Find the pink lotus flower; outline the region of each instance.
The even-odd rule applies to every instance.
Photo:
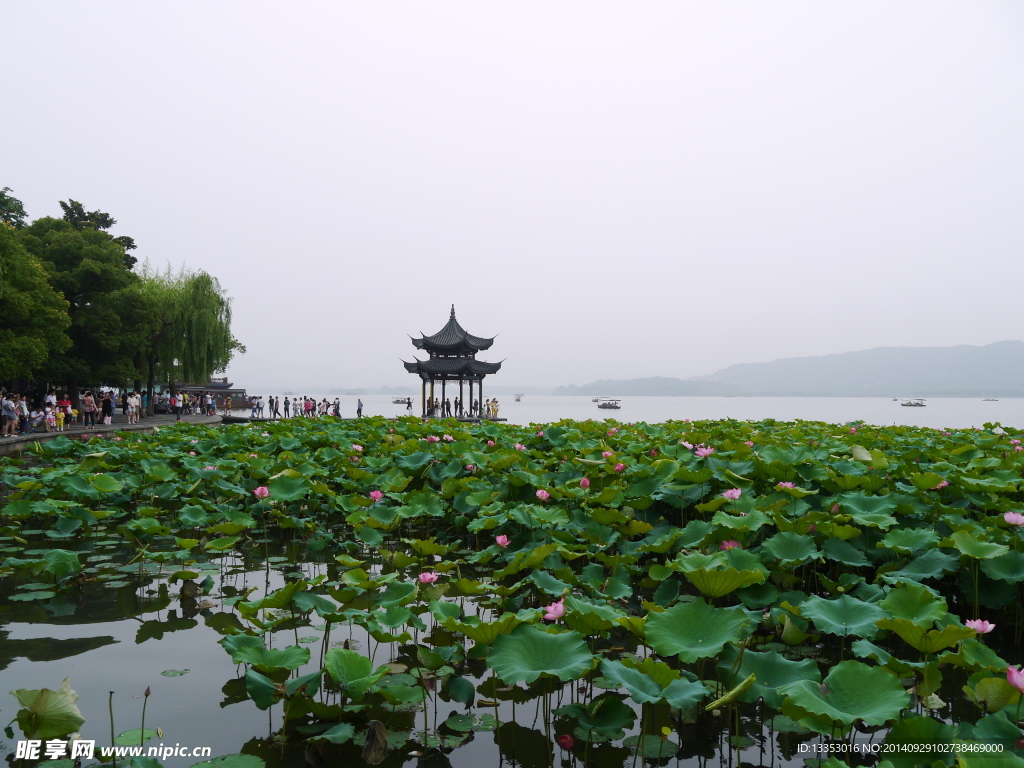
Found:
[[[855,427],[851,427],[850,426],[849,431],[851,435],[856,434],[857,431]]]
[[[472,472],[475,471],[475,465],[470,464],[465,466],[466,471]]]
[[[969,628],[974,629],[979,634],[987,634],[993,631],[996,625],[984,620],[966,620],[965,625]]]
[[[487,446],[492,447],[496,444],[495,443],[493,440],[488,440],[486,443]]]
[[[614,470],[616,472],[622,473],[626,468],[626,465],[620,462],[615,465]]]
[[[755,442],[747,440],[749,441],[745,441],[745,444],[749,447],[753,447]]]
[[[261,435],[263,437],[269,437],[269,433],[267,432],[262,432]]]
[[[584,477],[580,479],[579,484],[580,488],[585,489],[590,488],[590,481],[588,477]]]
[[[735,548],[742,548],[739,542],[735,540],[723,540],[720,544],[719,549],[724,551],[725,550],[729,550]]]
[[[365,449],[362,445],[354,444],[353,444],[352,448],[354,451],[361,452]]]
[[[349,458],[350,462],[357,463],[359,462],[360,458],[357,456],[352,456],[350,457]]]
[[[785,488],[794,489],[796,488],[795,483],[787,481],[777,482],[776,487],[779,488]]]
[[[1024,450],[1024,447],[1023,447],[1019,445],[1017,446],[1015,446],[1014,451],[1017,452]]]
[[[442,436],[445,441],[450,442],[452,442],[456,439],[450,435],[446,434]]]
[[[115,437],[115,441],[122,441],[122,438],[120,437]]]
[[[418,575],[418,579],[421,584],[427,584],[432,583],[437,581],[439,574],[435,572],[423,572]]]
[[[1023,693],[1024,693],[1024,671],[1017,667],[1009,666],[1007,669],[1007,681],[1014,687]]]
[[[526,446],[522,444],[516,443],[513,447],[517,450],[521,451],[526,450]]]
[[[270,492],[268,486],[260,486],[255,488],[253,492],[255,497],[260,499],[264,499],[270,496]]]
[[[542,501],[547,501],[550,497],[550,493],[543,489],[538,489],[536,492],[536,497]]]
[[[426,438],[425,438],[428,443],[435,443],[440,441],[440,440],[437,436],[431,435]]]
[[[205,470],[215,470],[218,468],[217,467],[213,465],[210,465],[203,468]]]
[[[694,453],[696,457],[700,458],[704,458],[710,456],[716,451],[713,447],[703,446],[698,446]]]
[[[564,616],[566,610],[564,604],[564,598],[544,607],[545,613],[542,618],[545,620],[551,621],[556,620]]]
[[[948,486],[949,485],[948,481],[944,480],[943,480],[935,486],[934,489],[937,490],[941,489]]]
[[[838,514],[840,511],[840,505],[837,503],[832,506],[831,511],[832,514]]]
[[[378,501],[383,498],[383,494],[380,490],[375,490],[370,492],[369,497],[375,501]]]
[[[495,542],[499,547],[503,548],[507,548],[510,541],[508,535],[499,535],[495,537]]]
[[[194,439],[190,441],[193,445],[194,444],[198,443],[198,440],[196,439]]]
[[[652,458],[657,456],[657,450],[652,448],[649,452],[649,454]]]
[[[1011,445],[1019,445],[1021,444],[1021,440],[1017,439],[1013,439],[1009,441]]]
[[[196,455],[196,453],[195,451],[191,451],[190,450],[189,455],[194,456]]]
[[[812,533],[816,532],[816,524],[812,523],[809,527],[808,529],[808,533]]]
[[[572,736],[568,734],[561,734],[556,737],[556,742],[561,749],[568,751],[572,749],[574,745],[574,741]]]
[[[690,443],[686,441],[681,441],[681,445],[689,450],[693,450],[693,445]]]
[[[731,500],[736,500],[740,498],[742,491],[740,488],[733,488],[723,492],[721,497]]]
[[[1024,514],[1016,512],[1006,512],[1003,516],[1006,523],[1017,526],[1024,526]]]
[[[541,437],[545,436],[544,435],[544,431],[542,430],[540,430],[536,432],[536,436]]]
[[[618,428],[612,428],[607,431],[607,435],[610,436],[614,435],[618,432]]]
[[[249,457],[257,457],[259,456],[255,453],[251,453],[250,452]]]

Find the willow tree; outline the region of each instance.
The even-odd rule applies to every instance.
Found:
[[[176,381],[203,382],[210,376],[224,369],[236,351],[244,353],[244,348],[231,333],[231,301],[217,279],[202,271],[194,272],[183,269],[175,271],[169,267],[163,272],[154,271],[147,263],[140,272],[141,281],[137,289],[150,314],[147,324],[150,329],[145,347],[140,350],[140,369],[145,369],[152,412],[154,386],[158,379],[175,391]]]

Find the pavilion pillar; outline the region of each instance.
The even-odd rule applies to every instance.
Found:
[[[426,408],[426,379],[421,377],[421,396],[422,416],[425,417],[427,413]]]
[[[464,379],[460,378],[459,383],[459,401],[458,416],[464,416],[463,406],[464,402],[463,395],[463,380]]]
[[[478,390],[480,405],[480,415],[482,418],[484,411],[484,402],[482,392],[483,375],[478,381]]]
[[[441,407],[441,415],[442,417],[446,416],[445,406],[446,400],[446,379],[442,379]]]
[[[434,400],[435,395],[434,386],[434,379],[435,378],[431,377],[430,382],[430,400],[429,404],[428,413],[433,414]]]

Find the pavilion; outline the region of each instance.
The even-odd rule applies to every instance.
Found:
[[[482,387],[484,376],[498,372],[502,363],[489,363],[476,359],[476,354],[491,347],[495,338],[483,338],[468,333],[457,321],[453,304],[449,321],[441,330],[430,336],[410,337],[414,346],[429,355],[427,360],[414,359],[414,363],[402,361],[407,371],[420,375],[422,391],[421,402],[423,416],[444,414],[433,414],[431,406],[436,397],[435,382],[440,382],[440,402],[442,409],[446,400],[446,383],[458,381],[459,386],[459,404],[467,403],[464,397],[464,384],[469,390],[468,406],[453,408],[453,415],[460,418],[475,417],[472,408],[475,400],[479,407],[483,402]],[[476,409],[475,419],[481,414]],[[474,382],[477,389],[474,396]]]

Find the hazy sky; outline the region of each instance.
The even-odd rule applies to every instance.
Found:
[[[203,269],[218,277],[234,299],[235,332],[249,350],[228,368],[234,382],[255,389],[415,384],[398,361],[414,357],[407,335],[439,330],[454,302],[464,327],[479,335],[501,334],[485,359],[508,359],[493,384],[547,386],[609,378],[702,375],[729,364],[893,345],[983,344],[1021,336],[1017,294],[1024,279],[1024,9],[1020,2],[763,2],[188,2],[25,2],[5,3],[0,40],[6,63],[0,125],[0,187],[11,186],[33,217],[60,214],[58,200],[71,198],[117,217],[116,233],[134,236],[140,257]]]

